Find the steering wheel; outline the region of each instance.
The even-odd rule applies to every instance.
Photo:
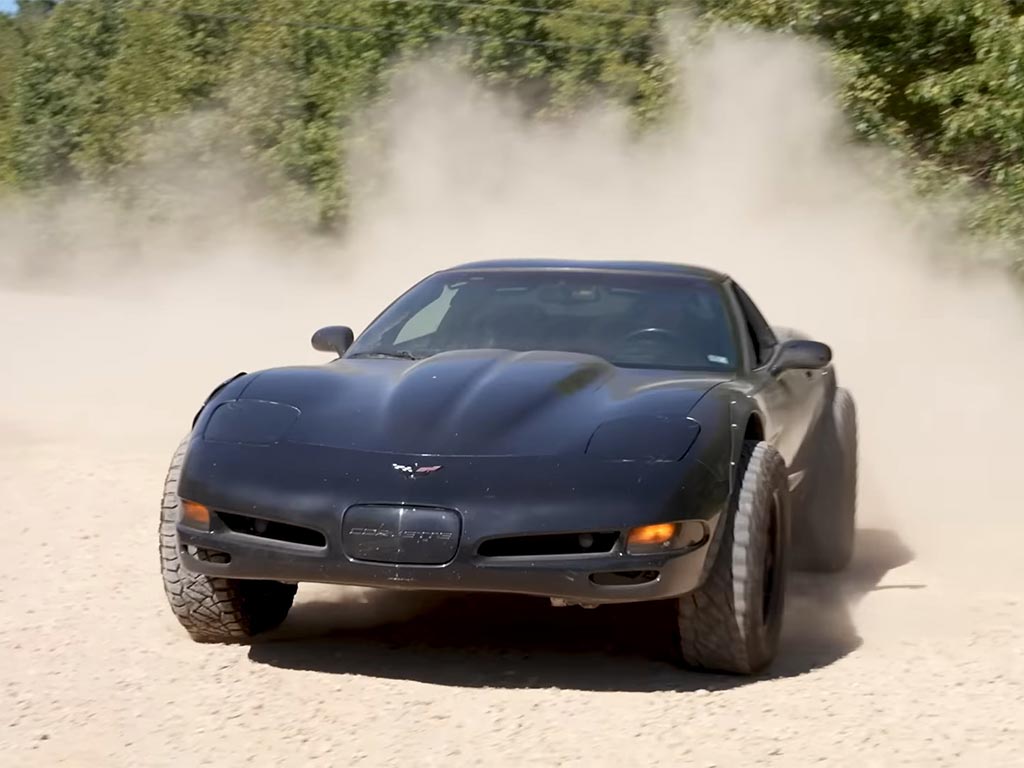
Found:
[[[650,337],[654,340],[669,343],[682,345],[683,339],[677,334],[666,329],[654,327],[649,327],[629,333],[623,340],[624,344],[635,340],[639,338]]]

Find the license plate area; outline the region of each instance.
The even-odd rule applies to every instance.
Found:
[[[411,506],[359,505],[348,508],[342,517],[342,546],[344,554],[350,559],[368,562],[410,565],[444,565],[453,559],[458,547],[461,531],[461,518],[456,511]]]

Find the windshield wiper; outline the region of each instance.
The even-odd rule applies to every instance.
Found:
[[[397,359],[418,360],[422,358],[410,352],[402,350],[394,351],[371,351],[355,353],[349,356],[349,358],[368,357],[373,357]]]

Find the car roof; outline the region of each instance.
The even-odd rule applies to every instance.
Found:
[[[456,272],[472,270],[568,270],[585,272],[590,271],[619,271],[626,272],[669,275],[704,279],[719,282],[729,279],[727,275],[710,269],[693,265],[666,262],[621,260],[615,261],[559,259],[508,259],[506,260],[487,260],[467,263],[445,269],[441,272]]]

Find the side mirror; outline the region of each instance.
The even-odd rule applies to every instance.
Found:
[[[827,366],[832,361],[832,349],[824,343],[808,340],[790,340],[782,343],[777,353],[771,369],[772,374],[776,375],[789,370],[819,370]]]
[[[352,329],[346,326],[327,326],[316,331],[313,335],[311,341],[313,348],[318,351],[327,352],[334,352],[341,356],[353,344],[354,336]]]

